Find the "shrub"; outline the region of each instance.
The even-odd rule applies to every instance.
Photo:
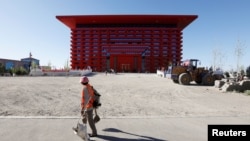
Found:
[[[22,67],[18,67],[20,68],[14,68],[10,70],[11,75],[12,74],[21,75],[27,75],[28,73],[28,71]]]
[[[250,90],[246,90],[245,93],[246,95],[250,95]]]
[[[1,62],[0,64],[0,74],[5,72],[5,68],[3,64]]]

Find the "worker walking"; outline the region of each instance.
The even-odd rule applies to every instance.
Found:
[[[92,87],[89,83],[89,81],[88,77],[84,76],[80,78],[80,82],[83,86],[83,87],[81,95],[81,109],[82,107],[81,113],[83,117],[83,121],[84,123],[88,122],[90,127],[92,131],[92,134],[88,135],[91,137],[95,137],[97,136],[97,132],[95,124],[93,117],[93,109],[94,95],[94,91]]]

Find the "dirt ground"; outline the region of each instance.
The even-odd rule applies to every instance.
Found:
[[[250,97],[239,93],[224,93],[212,86],[201,86],[194,84],[187,86],[183,86],[178,84],[174,84],[170,79],[157,76],[156,74],[111,74],[97,73],[89,76],[90,82],[101,94],[101,99],[102,105],[98,111],[101,117],[104,118],[117,117],[115,118],[138,117],[148,118],[157,117],[207,117],[250,116]],[[80,111],[80,94],[82,87],[79,83],[79,77],[0,77],[0,116],[78,116]]]
[[[89,77],[90,83],[100,92],[102,106],[97,110],[102,120],[97,125],[99,136],[93,140],[110,141],[133,141],[142,140],[146,141],[150,140],[161,141],[206,141],[208,124],[250,124],[250,96],[238,93],[223,93],[219,89],[212,86],[201,86],[193,84],[185,86],[173,83],[170,79],[157,76],[156,74],[115,74],[95,73]],[[55,141],[82,140],[72,133],[72,126],[74,126],[80,115],[80,97],[82,87],[79,82],[79,77],[0,77],[0,135],[2,141],[18,140],[23,141],[31,140],[42,141]]]

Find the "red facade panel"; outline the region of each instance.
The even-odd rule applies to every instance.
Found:
[[[180,19],[177,15],[178,22],[175,23],[172,16],[170,22],[165,21],[159,24],[159,21],[163,20],[162,15],[160,20],[156,23],[149,22],[141,23],[142,22],[134,23],[117,23],[112,21],[116,20],[113,16],[113,20],[106,24],[105,15],[101,20],[97,18],[98,24],[94,23],[89,23],[85,16],[81,17],[77,17],[71,16],[71,21],[75,21],[73,25],[69,20],[66,25],[71,25],[71,69],[83,69],[90,65],[95,71],[104,71],[108,69],[113,69],[118,72],[155,72],[157,68],[166,67],[171,63],[179,63],[182,58],[182,32],[183,26],[187,26],[187,21],[188,17],[186,17],[183,23],[183,25]],[[198,16],[193,16],[189,21],[193,20]],[[65,21],[65,16],[63,16],[61,21]],[[167,19],[170,17],[166,16],[164,17]],[[144,18],[148,16],[140,16]]]

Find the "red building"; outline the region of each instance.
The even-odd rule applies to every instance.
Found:
[[[155,72],[157,68],[166,67],[172,63],[179,63],[182,58],[182,30],[198,17],[197,15],[80,15],[74,16],[57,16],[55,17],[71,29],[71,69],[83,69],[90,65],[95,71],[104,71],[108,69],[113,69],[118,72]]]

